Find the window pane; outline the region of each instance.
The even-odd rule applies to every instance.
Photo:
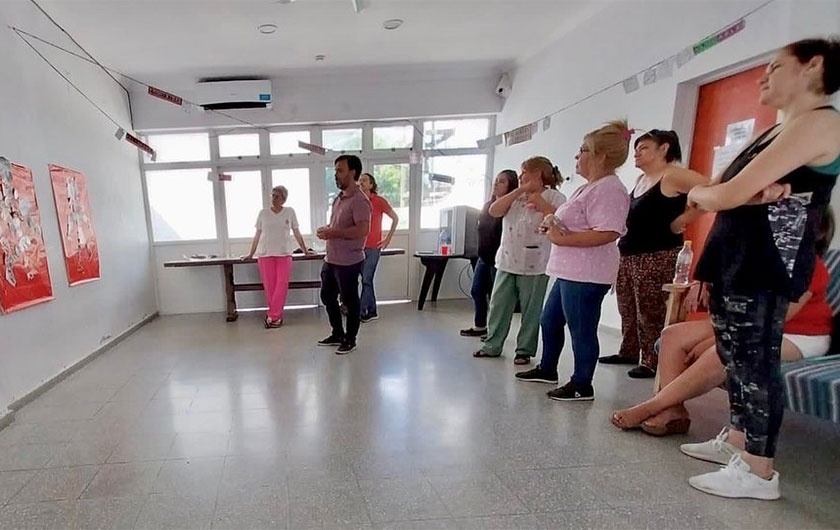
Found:
[[[224,172],[232,176],[231,181],[223,182],[225,192],[228,232],[228,238],[246,238],[253,237],[255,230],[255,225],[257,217],[264,204],[263,199],[261,171],[241,171],[239,172]]]
[[[259,156],[260,152],[259,139],[259,134],[231,134],[219,136],[219,157]]]
[[[188,134],[176,134],[152,135],[148,137],[148,144],[155,150],[157,155],[156,162],[176,162],[205,161],[210,159],[209,138],[208,133],[190,133]],[[151,162],[150,156],[146,155],[146,162]]]
[[[269,137],[270,141],[270,150],[272,155],[295,154],[299,154],[308,153],[309,151],[302,149],[298,147],[298,142],[302,141],[306,143],[310,143],[310,131],[292,131],[290,132],[272,132]]]
[[[421,228],[439,228],[439,212],[441,208],[463,205],[482,208],[485,197],[486,171],[486,155],[467,155],[463,156],[443,156],[426,158],[424,166],[422,203],[421,208]]]
[[[332,204],[339,192],[338,188],[335,181],[335,171],[334,167],[325,167],[325,189],[327,193],[326,202],[326,222],[329,222]]]
[[[429,121],[424,123],[424,149],[441,148],[476,148],[478,140],[487,138],[489,131],[489,119],[468,119],[466,120],[447,120]]]
[[[209,168],[197,169],[158,171],[146,171],[146,178],[153,233],[155,242],[170,241],[216,239],[215,210],[212,183],[207,180]]]
[[[377,127],[373,129],[373,149],[389,149],[394,148],[399,149],[412,147],[413,141],[414,128],[410,125],[404,126],[382,127]]]
[[[301,234],[308,234],[312,233],[311,222],[310,196],[309,169],[305,168],[295,168],[291,169],[276,169],[272,170],[272,186],[282,185],[286,187],[288,191],[287,205],[295,210],[296,215],[300,228]]]
[[[330,150],[339,151],[361,151],[362,147],[362,129],[328,129],[323,131],[323,147]]]
[[[410,166],[406,163],[400,164],[381,164],[373,166],[373,174],[377,182],[378,194],[387,200],[399,217],[398,229],[407,229],[409,225],[409,176]],[[383,215],[382,224],[383,229],[389,229],[391,225],[391,219]]]

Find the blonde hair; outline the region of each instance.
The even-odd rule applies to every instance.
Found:
[[[548,158],[539,156],[528,158],[522,163],[522,167],[527,170],[538,170],[541,174],[543,185],[548,186],[553,189],[557,188],[564,180],[559,170]]]
[[[627,120],[616,120],[607,123],[601,127],[587,134],[584,138],[584,142],[590,149],[594,155],[605,155],[605,169],[613,171],[622,165],[627,159],[629,152],[629,144],[632,136],[632,132],[628,127]]]
[[[288,190],[285,186],[281,185],[276,186],[272,188],[272,193],[276,192],[280,194],[284,201],[288,199]]]

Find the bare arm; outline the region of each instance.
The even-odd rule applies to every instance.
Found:
[[[604,245],[614,241],[620,237],[619,233],[611,231],[606,231],[588,230],[580,232],[566,232],[555,225],[552,225],[547,233],[549,240],[554,244],[559,246],[580,247],[592,247]]]
[[[542,190],[537,193],[528,193],[527,197],[529,202],[529,204],[533,205],[535,209],[541,212],[544,216],[555,213],[557,209],[554,205],[543,197],[542,196]]]
[[[519,187],[511,192],[499,198],[491,204],[488,211],[490,215],[497,218],[502,217],[507,213],[513,203],[522,195],[527,192],[523,187]]]
[[[677,166],[670,166],[667,170],[662,182],[667,190],[681,194],[686,194],[695,186],[709,183],[709,179],[705,176],[695,171]]]
[[[293,228],[293,233],[295,238],[299,245],[299,248],[303,251],[305,255],[313,254],[307,247],[305,241],[300,232],[298,228]]]
[[[252,259],[255,253],[259,243],[261,236],[262,231],[259,229],[257,229],[254,237],[252,243],[249,253],[242,258],[247,259]]]
[[[391,225],[389,231],[387,235],[383,240],[378,243],[378,247],[382,249],[386,248],[390,243],[393,236],[397,228],[399,220],[398,216],[389,203],[387,206],[388,209],[384,212],[387,216],[391,218]]]
[[[806,291],[799,300],[789,305],[785,318],[785,322],[790,321],[807,303],[813,296],[813,293],[809,291]]]
[[[806,113],[793,120],[775,139],[765,150],[760,153],[735,177],[725,183],[694,187],[689,194],[689,202],[706,211],[718,211],[729,210],[753,201],[778,180],[798,167],[818,161],[828,154],[835,153],[836,145],[831,148],[831,142],[836,142],[838,128],[834,116],[830,116],[826,113]],[[768,202],[760,200],[755,202]]]
[[[683,214],[680,215],[671,222],[670,227],[671,231],[676,234],[680,234],[684,232],[687,226],[701,216],[704,212],[700,209],[687,206]]]

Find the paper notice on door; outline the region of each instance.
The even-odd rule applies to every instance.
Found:
[[[726,169],[735,158],[744,146],[743,142],[740,143],[714,147],[714,154],[712,172],[712,177],[719,175],[722,171]]]
[[[735,144],[741,145],[749,140],[753,135],[755,124],[755,118],[733,123],[732,123],[727,126],[725,144],[727,146]]]

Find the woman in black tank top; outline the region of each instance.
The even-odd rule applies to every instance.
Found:
[[[697,214],[696,210],[686,211],[687,194],[691,188],[708,180],[700,174],[675,165],[682,160],[679,140],[675,132],[652,129],[635,140],[635,165],[644,172],[638,179],[631,196],[630,210],[627,219],[627,232],[618,242],[621,257],[616,286],[616,291],[622,324],[622,341],[618,354],[600,358],[600,362],[606,364],[639,364],[627,373],[632,378],[654,378],[659,358],[653,347],[662,330],[666,314],[666,299],[661,287],[673,279],[677,255],[683,243],[682,230]]]
[[[749,145],[711,185],[695,187],[689,194],[689,205],[718,213],[696,271],[697,278],[711,283],[710,308],[720,357],[726,366],[732,429],[722,436],[734,454],[724,470],[690,478],[691,486],[718,496],[769,499],[779,498],[779,474],[773,470],[773,459],[783,413],[783,386],[779,368],[782,330],[790,300],[800,297],[814,268],[816,234],[840,169],[840,114],[828,104],[829,96],[840,88],[840,43],[836,40],[810,39],[788,45],[772,60],[760,82],[762,104],[780,109],[781,123],[765,132]]]

